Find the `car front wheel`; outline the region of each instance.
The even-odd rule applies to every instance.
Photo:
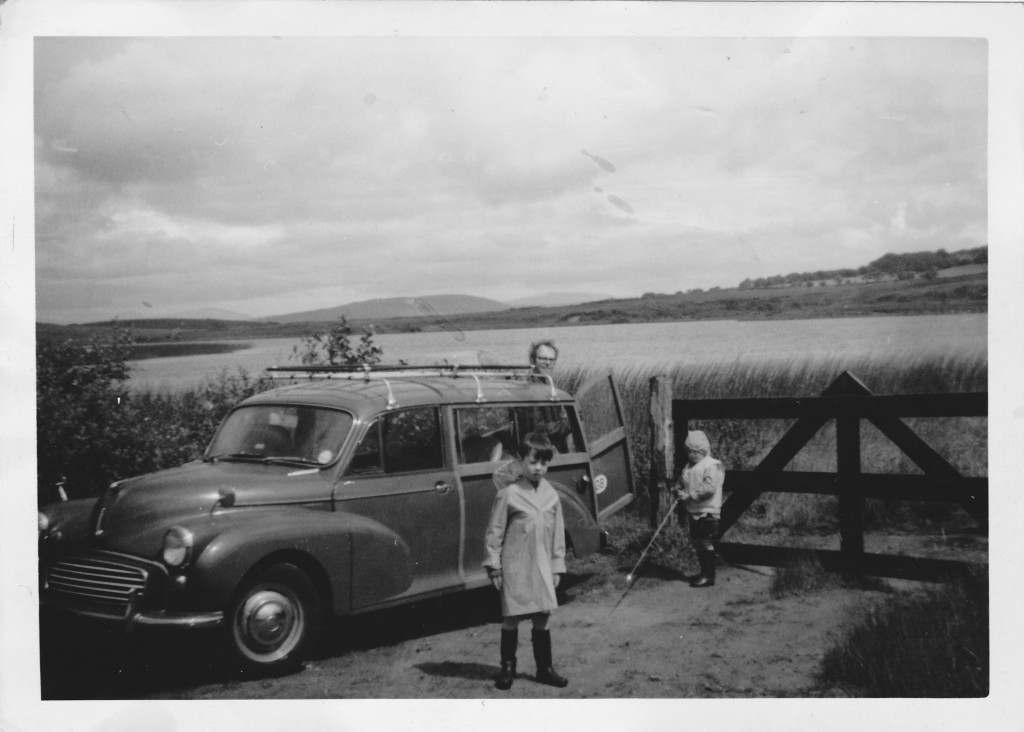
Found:
[[[302,651],[309,646],[320,620],[319,600],[315,587],[307,575],[295,565],[284,563],[269,567],[244,584],[231,606],[229,635],[230,647],[236,657],[248,668],[261,671],[274,671],[294,667],[300,659]]]

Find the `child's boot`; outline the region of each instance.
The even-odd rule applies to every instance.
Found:
[[[690,587],[707,587],[715,585],[716,567],[716,556],[714,550],[702,550],[698,552],[698,559],[701,570],[700,574],[690,582]]]
[[[500,646],[501,662],[500,672],[495,681],[496,688],[503,690],[511,689],[516,672],[516,654],[518,643],[518,629],[502,629]]]
[[[533,629],[532,634],[533,650],[537,668],[537,682],[561,688],[568,686],[568,680],[555,672],[552,666],[552,652],[550,631]]]

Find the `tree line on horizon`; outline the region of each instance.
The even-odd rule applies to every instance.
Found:
[[[738,289],[760,289],[789,286],[810,286],[817,282],[841,282],[846,279],[859,278],[870,281],[886,278],[912,279],[919,275],[926,278],[934,277],[939,270],[957,266],[976,264],[987,264],[987,245],[979,247],[951,252],[942,249],[932,252],[918,252],[902,254],[889,253],[861,267],[796,273],[742,280]]]

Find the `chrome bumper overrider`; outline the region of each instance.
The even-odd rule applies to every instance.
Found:
[[[219,611],[195,613],[168,611],[154,611],[134,614],[129,620],[132,625],[146,627],[177,628],[195,629],[214,628],[221,626],[224,621],[224,613]]]

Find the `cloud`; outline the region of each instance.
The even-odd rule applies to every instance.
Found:
[[[36,50],[37,280],[40,319],[89,320],[155,300],[179,308],[208,305],[247,311],[246,304],[272,304],[275,312],[333,306],[350,300],[447,292],[512,297],[572,288],[621,296],[699,286],[733,286],[744,277],[859,264],[903,247],[980,241],[986,228],[986,45],[964,39],[468,38],[40,38]]]

